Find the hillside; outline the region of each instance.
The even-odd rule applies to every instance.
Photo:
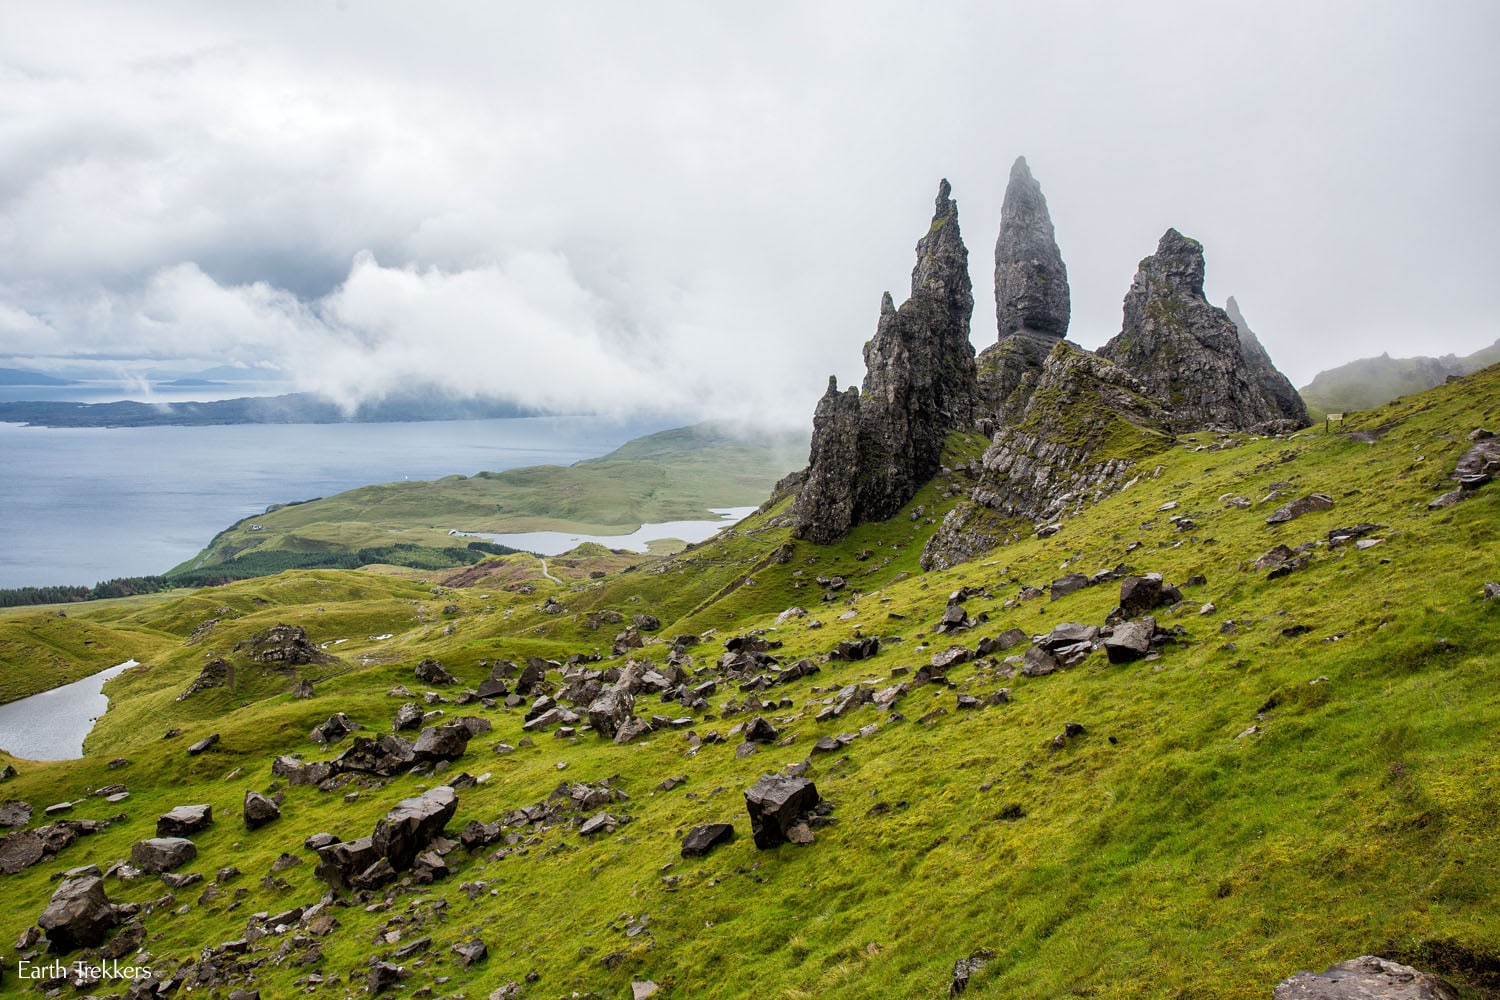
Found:
[[[1386,354],[1373,358],[1363,358],[1318,373],[1310,383],[1299,390],[1306,402],[1319,413],[1355,411],[1377,406],[1396,398],[1439,385],[1448,378],[1468,374],[1500,362],[1500,339],[1496,343],[1464,357],[1449,355],[1438,357],[1393,358]]]
[[[1189,433],[1139,461],[1117,492],[1064,513],[1047,532],[1013,521],[1013,542],[939,573],[919,570],[922,549],[969,487],[985,438],[952,434],[938,474],[889,519],[858,524],[833,545],[793,539],[789,495],[709,543],[597,571],[554,566],[554,583],[525,555],[489,560],[493,572],[473,588],[359,572],[297,572],[193,593],[71,609],[47,641],[112,641],[144,661],[109,684],[112,703],[77,762],[16,763],[2,795],[37,807],[74,800],[66,819],[115,819],[0,883],[0,937],[41,962],[32,925],[59,886],[53,875],[95,862],[110,902],[138,905],[103,948],[207,996],[257,988],[263,996],[355,996],[388,986],[393,996],[624,997],[649,980],[668,998],[944,997],[967,974],[967,997],[1260,997],[1291,973],[1373,952],[1449,976],[1470,997],[1500,996],[1500,845],[1492,831],[1500,806],[1500,603],[1484,587],[1500,575],[1500,486],[1480,485],[1459,504],[1433,509],[1474,429],[1500,425],[1500,366],[1349,418],[1342,434]],[[457,790],[439,854],[400,872],[371,867],[360,887],[331,891],[307,837],[364,838],[395,804],[443,783]],[[476,734],[449,762],[324,777],[278,755],[323,762],[386,732],[406,701],[429,713],[429,748],[462,716]],[[1148,656],[1119,664],[1086,642],[1049,661],[1037,639],[1069,623],[1101,627],[1136,575],[1156,572],[1184,598],[1155,608]],[[789,829],[803,843],[756,848],[742,795],[765,773],[803,772],[832,811]],[[212,804],[194,859],[162,877],[118,867],[170,808]],[[632,716],[653,728],[606,739],[622,718],[592,698],[624,673],[639,679]],[[323,661],[263,660],[280,624],[302,627]],[[733,823],[734,838],[703,856],[683,857],[683,835],[708,823]],[[240,817],[248,791],[280,798],[280,818],[251,831]],[[339,711],[365,729],[324,748],[307,735]],[[177,701],[215,659],[232,665],[232,680]],[[1332,506],[1268,525],[1278,507],[1317,492]],[[440,660],[457,685],[418,680],[424,660]],[[89,793],[115,784],[129,789],[116,804]],[[28,669],[0,645],[5,672]]]
[[[257,561],[271,563],[280,554],[335,554],[396,545],[410,545],[437,551],[456,544],[449,531],[497,533],[554,530],[593,534],[626,534],[645,523],[713,518],[709,508],[757,505],[774,483],[806,458],[806,437],[801,435],[748,437],[706,424],[658,432],[629,442],[609,454],[566,467],[547,465],[448,477],[435,481],[407,481],[364,487],[310,502],[284,506],[239,522],[217,535],[203,552],[173,570],[172,575]]]

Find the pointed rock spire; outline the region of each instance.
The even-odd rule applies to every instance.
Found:
[[[876,334],[863,348],[867,371],[861,391],[839,394],[833,386],[818,405],[808,471],[794,511],[797,536],[824,543],[842,538],[854,524],[890,517],[938,472],[948,432],[973,425],[976,389],[974,350],[969,338],[973,299],[955,202],[946,179],[939,186],[933,219],[917,246],[911,296],[897,309],[888,292],[882,299]]]
[[[1019,157],[1013,165],[1003,201],[1000,233],[996,244],[994,277],[998,328],[1000,340],[1022,330],[1056,339],[1066,336],[1070,319],[1070,296],[1066,268],[1057,245],[1054,229],[1040,185],[1034,180],[1024,157]]]

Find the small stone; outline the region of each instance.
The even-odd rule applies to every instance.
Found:
[[[682,841],[681,856],[685,858],[704,856],[717,846],[732,841],[734,834],[733,825],[726,823],[717,823],[695,827],[689,831]]]

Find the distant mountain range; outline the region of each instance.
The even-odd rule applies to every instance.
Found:
[[[434,391],[414,391],[359,404],[352,412],[317,394],[297,393],[266,397],[249,397],[203,402],[148,403],[135,401],[88,403],[69,401],[32,401],[0,402],[0,422],[16,422],[45,427],[99,427],[184,426],[271,423],[281,424],[302,423],[384,422],[509,418],[541,415],[536,411],[506,401],[456,397]]]
[[[1361,359],[1318,373],[1310,383],[1298,391],[1308,406],[1322,413],[1355,411],[1379,406],[1398,397],[1422,391],[1445,382],[1448,378],[1470,374],[1500,361],[1500,339],[1493,344],[1465,357],[1450,354],[1440,357],[1393,358],[1387,353],[1378,357]]]
[[[77,384],[74,380],[54,377],[46,374],[30,370],[9,368],[0,368],[0,386],[43,386],[52,387]]]

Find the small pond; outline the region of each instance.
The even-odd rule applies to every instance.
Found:
[[[633,533],[620,535],[591,535],[552,531],[512,533],[459,533],[466,537],[482,538],[502,545],[543,556],[557,556],[583,543],[594,542],[609,548],[645,553],[651,541],[675,539],[687,542],[701,542],[711,537],[719,531],[738,522],[754,512],[754,507],[715,508],[710,511],[721,516],[719,520],[674,521],[643,525]]]
[[[97,720],[109,707],[109,699],[101,692],[104,683],[130,667],[137,665],[137,661],[129,660],[74,682],[0,706],[0,749],[23,758],[42,761],[82,758],[84,740]]]

